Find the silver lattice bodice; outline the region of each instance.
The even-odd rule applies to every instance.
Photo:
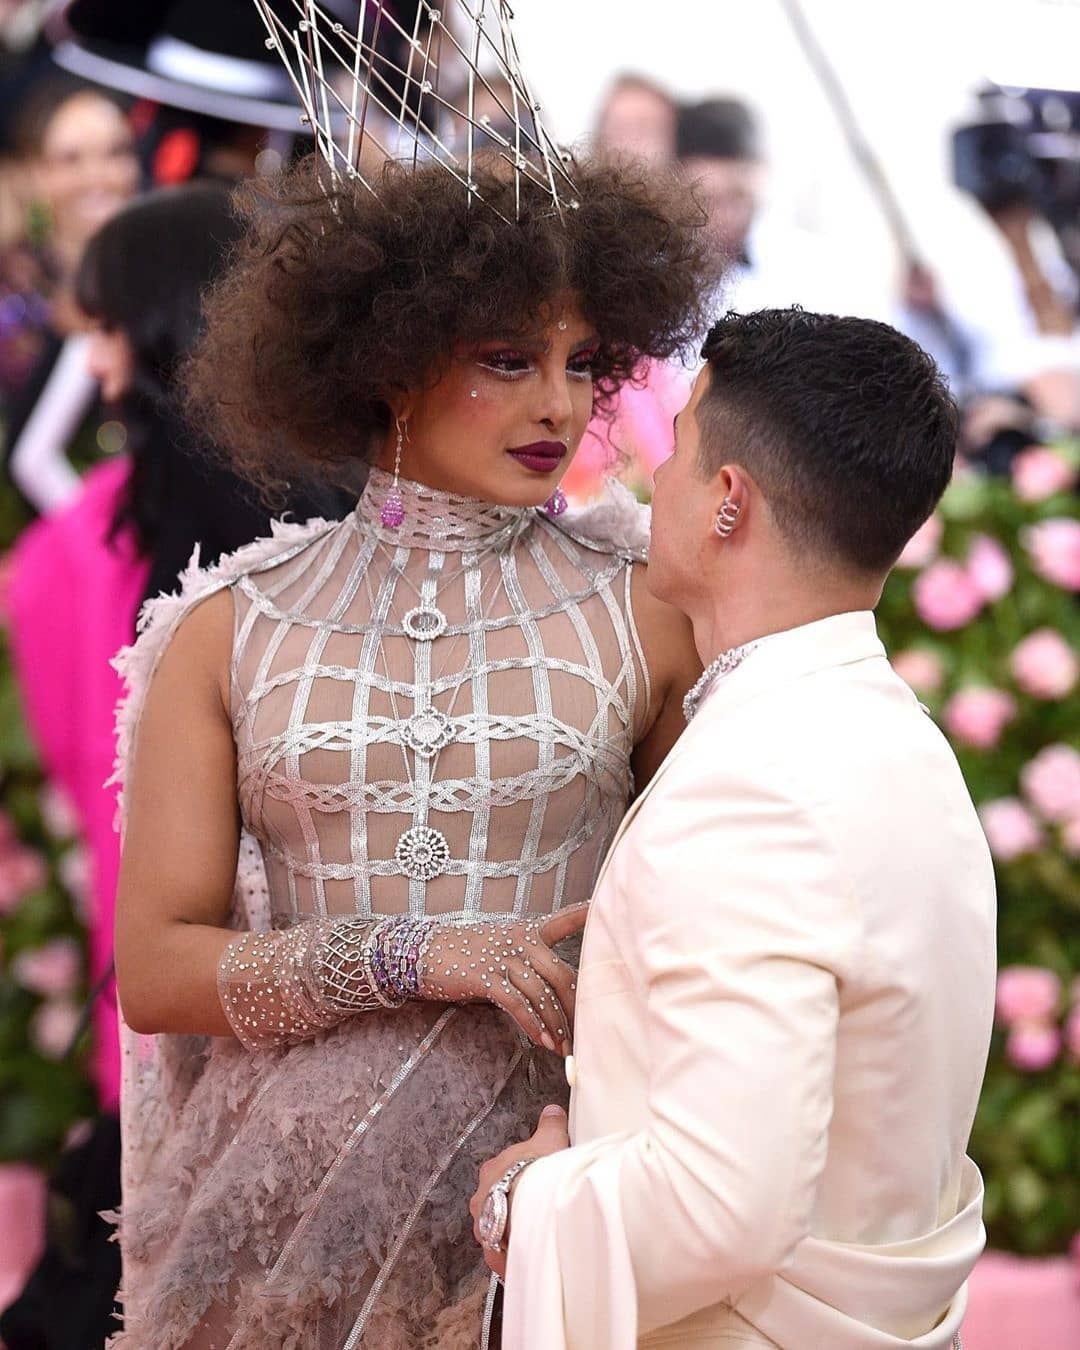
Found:
[[[376,469],[354,515],[235,580],[236,627],[232,677],[240,798],[245,825],[263,845],[275,927],[323,914],[429,913],[467,917],[546,912],[588,897],[595,872],[631,791],[630,754],[648,703],[647,681],[631,617],[629,557],[591,544],[540,513],[456,498],[402,482],[406,521],[398,531],[383,527],[379,513],[391,480]]]

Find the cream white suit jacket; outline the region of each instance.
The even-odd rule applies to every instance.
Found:
[[[965,1280],[983,1245],[981,1178],[965,1151],[984,1071],[995,996],[995,902],[992,863],[952,750],[886,660],[870,613],[845,614],[768,638],[716,687],[625,822],[600,875],[586,932],[578,991],[570,1149],[527,1168],[513,1198],[503,1337],[504,1350],[630,1350],[637,1345],[751,1347],[775,1344],[786,1350],[889,1350],[948,1347],[963,1317]]]

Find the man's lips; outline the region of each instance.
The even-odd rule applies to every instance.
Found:
[[[559,466],[567,453],[567,447],[564,443],[556,441],[545,441],[510,449],[507,453],[526,468],[539,474],[550,473]]]

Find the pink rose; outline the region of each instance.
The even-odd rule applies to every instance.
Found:
[[[1072,467],[1062,455],[1047,447],[1036,446],[1023,451],[1012,462],[1012,478],[1017,495],[1025,502],[1040,502],[1071,487],[1076,476]]]
[[[1065,1023],[1064,1040],[1070,1055],[1075,1061],[1080,1062],[1080,1006],[1074,1006]]]
[[[987,535],[978,535],[973,541],[968,553],[967,564],[967,573],[984,602],[995,602],[1007,594],[1013,584],[1014,570],[1008,553],[998,541]]]
[[[983,597],[964,566],[951,560],[941,558],[919,575],[914,584],[913,596],[916,609],[923,621],[936,630],[949,631],[964,627],[978,615],[984,603]]]
[[[936,692],[942,685],[945,672],[940,658],[934,653],[922,648],[912,648],[896,655],[892,660],[893,669],[917,692],[928,693]]]
[[[1037,822],[1021,801],[1015,798],[1001,798],[983,804],[979,810],[979,816],[993,856],[1003,862],[1011,861],[1025,854],[1038,850],[1044,842],[1044,836]]]
[[[52,1059],[62,1058],[69,1048],[79,1022],[80,1010],[78,1006],[65,1000],[52,1000],[41,1005],[33,1017],[30,1030],[32,1042],[40,1054]]]
[[[1026,765],[1021,773],[1021,784],[1028,799],[1045,820],[1064,823],[1080,817],[1080,753],[1065,744],[1055,744],[1045,748]]]
[[[1012,653],[1010,664],[1013,675],[1021,689],[1033,697],[1044,700],[1056,700],[1065,697],[1074,687],[1080,674],[1080,663],[1068,643],[1056,630],[1044,628],[1036,631],[1020,642]]]
[[[1047,581],[1069,591],[1080,591],[1080,521],[1058,518],[1042,522],[1021,532],[1022,541],[1031,556],[1036,571]]]
[[[82,959],[78,943],[73,938],[59,938],[37,949],[20,953],[13,962],[13,973],[16,980],[25,988],[39,994],[49,997],[70,993],[79,980],[82,966]]]
[[[1020,1023],[1045,1022],[1056,1016],[1062,993],[1061,981],[1053,971],[1042,967],[1017,965],[1003,968],[999,973],[997,981],[996,1010],[999,1021],[1007,1027]]]
[[[87,850],[76,845],[66,850],[61,856],[57,865],[57,870],[64,887],[76,898],[83,899],[91,890],[91,860]]]
[[[968,745],[985,750],[996,746],[1006,725],[1012,720],[1016,711],[1016,700],[1006,692],[990,688],[975,687],[961,690],[950,699],[944,710],[944,723],[950,735]]]
[[[895,566],[906,569],[923,568],[937,557],[945,527],[940,517],[934,514],[921,526],[907,543]]]
[[[39,796],[39,804],[44,824],[51,835],[56,839],[67,839],[75,837],[79,832],[79,825],[74,806],[63,789],[47,781]]]
[[[31,850],[17,846],[0,853],[0,914],[9,912],[28,894],[42,885],[47,878],[47,871],[43,858]]]
[[[1028,1023],[1014,1027],[1007,1038],[1005,1049],[1006,1056],[1015,1067],[1027,1072],[1039,1072],[1053,1064],[1061,1050],[1062,1036],[1056,1027],[1043,1023]]]

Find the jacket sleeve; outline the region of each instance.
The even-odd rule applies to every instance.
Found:
[[[809,1226],[830,1123],[838,1018],[838,983],[850,963],[857,930],[854,901],[812,809],[757,775],[724,776],[721,787],[687,757],[625,835],[601,896],[632,977],[635,998],[644,999],[650,1068],[646,1126],[636,1133],[609,1137],[537,1162],[524,1173],[513,1195],[504,1339],[506,1350],[632,1350],[637,1337],[722,1301],[733,1302],[754,1283],[782,1268]]]

